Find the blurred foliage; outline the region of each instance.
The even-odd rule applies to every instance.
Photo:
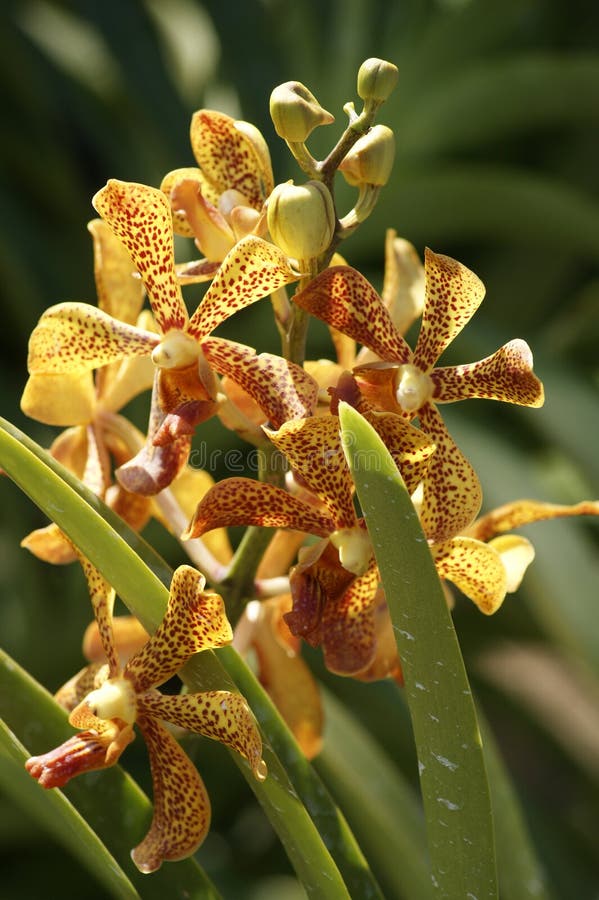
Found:
[[[258,124],[271,147],[276,177],[302,179],[268,118],[268,95],[277,82],[302,80],[339,121],[314,135],[313,152],[324,152],[341,129],[343,103],[353,98],[357,67],[367,56],[383,56],[400,66],[400,86],[380,117],[397,132],[398,153],[394,174],[369,222],[344,247],[345,256],[380,285],[384,228],[392,225],[422,251],[425,244],[460,259],[481,276],[489,294],[481,310],[447,355],[447,363],[479,358],[516,335],[529,341],[548,394],[544,409],[521,411],[478,402],[448,410],[449,427],[481,475],[488,507],[526,494],[565,503],[599,495],[599,167],[599,8],[580,0],[259,0],[236,3],[184,0],[77,1],[7,0],[0,11],[0,78],[3,102],[0,178],[0,281],[2,300],[0,410],[46,447],[52,430],[24,418],[19,410],[29,332],[45,307],[62,300],[94,300],[88,220],[93,214],[89,199],[110,176],[158,185],[165,171],[193,163],[188,137],[190,115],[202,106],[220,109]],[[459,598],[454,615],[469,671],[524,805],[526,818],[556,898],[596,898],[599,652],[595,607],[599,586],[598,523],[562,521],[528,528],[538,554],[521,590],[489,621]],[[81,665],[80,635],[91,615],[79,571],[52,569],[18,549],[19,538],[42,522],[38,513],[9,482],[1,481],[0,631],[5,649],[53,691]],[[225,896],[295,898],[301,895],[270,827],[237,775],[219,778],[217,755],[203,747],[202,769],[214,802],[214,828],[198,857]],[[82,896],[92,899],[103,894],[37,825],[0,797],[1,897]],[[308,655],[317,674],[357,715],[410,779],[415,779],[411,731],[388,733],[384,716],[390,685],[357,685],[325,673],[317,653]],[[260,348],[277,349],[267,303],[252,321]],[[183,559],[175,542],[153,525],[148,538],[174,565]],[[248,319],[240,314],[222,332],[248,342]],[[311,356],[329,353],[325,329],[311,329]],[[234,440],[216,423],[204,432],[213,445]]]

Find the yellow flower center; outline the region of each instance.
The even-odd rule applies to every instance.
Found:
[[[338,529],[330,535],[330,541],[338,551],[341,564],[344,568],[356,575],[362,575],[368,567],[372,554],[372,547],[368,533],[360,527]]]
[[[427,402],[431,399],[433,392],[433,381],[428,375],[409,362],[398,367],[398,379],[396,393],[396,399],[398,403],[405,412],[415,413]]]
[[[166,334],[162,341],[152,351],[152,360],[155,366],[166,369],[185,368],[191,365],[200,356],[201,350],[199,343],[183,331],[173,330]]]
[[[137,709],[135,692],[130,682],[124,678],[116,678],[108,680],[97,689],[88,694],[85,701],[95,716],[104,720],[120,719],[129,724],[133,724],[136,719]]]

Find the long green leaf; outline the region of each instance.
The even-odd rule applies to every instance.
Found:
[[[235,678],[244,681],[239,685],[260,720],[260,712],[267,708],[271,711],[263,726],[268,739],[263,753],[271,775],[261,784],[253,778],[246,763],[237,754],[233,757],[268,815],[309,895],[337,897],[345,896],[348,889],[303,804],[307,806],[319,829],[326,835],[330,850],[348,881],[366,897],[378,897],[378,888],[358,847],[345,822],[315,773],[306,763],[285,726],[262,689],[234,651],[226,648],[217,654],[209,652],[197,655],[183,671],[182,676],[191,691],[233,687],[233,682],[222,662],[235,669]],[[167,595],[165,585],[128,544],[129,538],[163,578],[165,565],[121,520],[118,531],[127,534],[127,542],[105,520],[115,516],[37,445],[5,421],[0,429],[0,464],[42,510],[53,519],[101,571],[130,609],[150,631],[154,631],[163,616]],[[269,743],[285,753],[285,766],[289,768],[293,784]]]
[[[354,409],[345,404],[339,406],[343,443],[369,530],[386,595],[404,673],[406,692],[416,740],[434,886],[440,898],[466,897],[491,898],[498,897],[493,826],[490,796],[477,718],[456,635],[437,573],[416,513],[396,465],[373,427]]]

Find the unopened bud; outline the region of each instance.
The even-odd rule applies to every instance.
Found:
[[[288,257],[298,260],[306,260],[316,258],[330,246],[335,231],[336,219],[334,205],[329,189],[322,182],[310,181],[303,185],[297,186],[290,182],[276,186],[268,201],[268,226],[272,239]]]
[[[357,92],[362,99],[382,103],[388,98],[396,86],[398,79],[398,69],[394,64],[378,58],[369,58],[360,67],[357,79]]]
[[[334,117],[321,106],[311,92],[302,83],[295,81],[289,81],[278,86],[272,91],[270,99],[270,113],[277,134],[282,138],[292,143],[303,143],[317,126],[334,122]]]
[[[395,138],[391,129],[383,125],[375,125],[355,143],[338,168],[351,186],[373,185],[379,187],[386,184],[390,176],[395,156]]]

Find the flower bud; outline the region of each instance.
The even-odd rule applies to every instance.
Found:
[[[361,186],[367,184],[381,187],[386,184],[390,176],[395,156],[395,138],[391,129],[383,125],[376,125],[357,141],[343,160],[339,167],[347,182],[353,186]]]
[[[377,58],[369,58],[360,67],[357,79],[357,92],[362,99],[383,103],[390,95],[398,82],[398,69],[394,64]]]
[[[278,185],[269,198],[267,216],[269,229],[272,239],[288,257],[298,260],[307,260],[317,257],[329,247],[335,231],[336,219],[333,201],[328,189],[322,182],[310,181],[303,185],[297,186],[290,182]]]
[[[292,143],[303,143],[311,133],[313,129],[320,125],[329,124],[334,121],[334,117],[321,106],[311,92],[301,82],[289,81],[278,86],[272,91],[270,99],[270,113],[277,134],[284,139]]]

